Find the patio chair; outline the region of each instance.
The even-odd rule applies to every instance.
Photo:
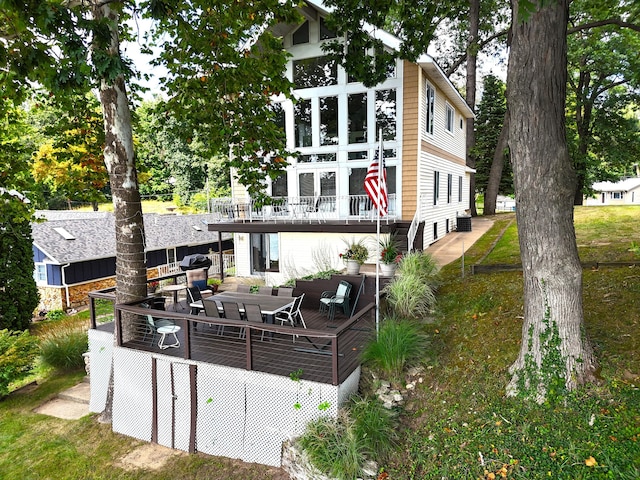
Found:
[[[145,333],[143,337],[143,343],[146,339],[147,335],[151,334],[151,340],[150,345],[153,345],[159,328],[169,326],[175,326],[174,320],[158,318],[160,319],[154,319],[153,315],[147,313],[146,318],[146,324]]]
[[[225,316],[219,310],[217,302],[213,300],[204,300],[202,301],[205,313],[205,316],[210,317],[218,318],[222,318]],[[224,333],[224,326],[218,325],[217,332],[220,335]]]
[[[221,302],[223,307],[224,315],[226,319],[235,320],[244,320],[240,312],[238,303],[232,302]],[[241,328],[239,334],[240,338],[243,334],[245,329]]]
[[[333,320],[335,316],[335,311],[337,307],[340,307],[345,315],[349,317],[350,311],[350,294],[352,286],[350,283],[343,280],[339,282],[338,286],[335,292],[333,291],[326,291],[322,292],[320,300],[320,311],[326,312],[330,320]]]
[[[236,288],[236,290],[237,292],[248,293],[250,292],[250,285],[238,284]]]
[[[279,287],[277,290],[277,296],[292,297],[293,295],[293,291],[294,289],[290,287]]]
[[[200,292],[201,296],[205,296],[205,297],[213,294],[212,290],[208,289],[207,283],[208,275],[208,266],[207,268],[203,268],[191,270],[186,270],[187,286],[190,288],[196,287]]]
[[[201,292],[197,287],[188,287],[187,292],[189,305],[198,301],[202,301],[203,299]],[[191,307],[190,314],[193,315],[198,315],[201,310],[195,307]]]
[[[280,312],[276,313],[276,319],[280,320],[282,326],[286,320],[287,321],[290,322],[292,327],[297,323],[299,323],[306,329],[307,327],[305,322],[300,308],[305,295],[304,293],[298,297],[296,297],[292,305],[288,308]]]
[[[253,323],[263,325],[264,321],[260,305],[256,304],[244,304],[244,310],[245,320],[250,323]],[[264,338],[264,329],[262,332],[261,340],[265,339]]]
[[[260,286],[258,292],[259,294],[264,295],[272,295],[273,293],[273,287],[269,286]]]

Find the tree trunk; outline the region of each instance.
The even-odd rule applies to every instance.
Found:
[[[99,95],[104,115],[105,141],[104,160],[109,175],[114,208],[116,245],[116,303],[124,303],[146,297],[146,267],[144,249],[144,228],[140,197],[134,160],[134,151],[130,110],[123,76],[119,75],[112,81],[102,78]],[[101,2],[93,6],[93,15],[96,22],[106,18],[112,35],[108,53],[113,56],[119,56],[119,42],[117,30],[119,20],[117,13],[109,8],[109,3]],[[110,422],[111,415],[113,383],[112,374],[110,383],[106,409],[102,412],[101,421]],[[127,337],[128,332],[123,332],[123,338]]]
[[[470,108],[475,111],[476,89],[476,79],[479,26],[479,0],[469,0],[469,40],[467,48],[466,75],[466,101]],[[474,118],[469,118],[466,123],[466,165],[471,169],[475,169],[476,163],[475,158],[470,153],[475,145],[475,131]],[[475,197],[475,174],[471,172],[470,177],[469,196],[471,216],[477,216]]]
[[[509,113],[508,110],[505,114],[503,124],[493,157],[485,193],[483,215],[494,215],[496,210],[496,203],[501,181],[505,158],[508,145]]]
[[[537,10],[523,17],[519,15],[519,0],[513,0],[513,38],[508,67],[507,98],[510,115],[509,142],[516,196],[516,210],[524,280],[524,319],[521,348],[518,358],[509,370],[513,376],[506,390],[509,395],[521,395],[541,401],[551,395],[556,395],[565,388],[571,390],[580,384],[593,379],[596,361],[584,328],[582,298],[582,272],[577,250],[573,220],[573,199],[575,190],[575,175],[569,157],[565,133],[565,113],[567,52],[566,37],[569,0],[536,1]]]

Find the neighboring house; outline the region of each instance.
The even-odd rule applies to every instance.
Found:
[[[89,291],[115,286],[116,262],[115,223],[113,214],[108,212],[38,211],[35,218],[46,218],[46,221],[32,223],[33,249],[35,268],[34,274],[40,295],[38,311],[73,308],[87,304]],[[157,266],[178,262],[186,255],[197,253],[206,254],[219,249],[218,234],[207,231],[206,225],[212,216],[206,214],[194,215],[174,215],[144,214],[146,245],[146,259],[150,277],[157,277]],[[230,245],[229,236],[223,247],[227,249]]]
[[[593,184],[592,188],[596,193],[590,197],[585,197],[585,205],[591,206],[602,205],[621,205],[640,204],[640,178],[628,178],[615,182],[597,182]]]
[[[502,195],[497,195],[496,202],[496,211],[515,211],[516,208],[515,199],[511,197]]]
[[[383,232],[395,232],[403,243],[402,250],[422,249],[441,238],[456,227],[456,217],[469,208],[469,182],[471,172],[465,163],[466,121],[474,116],[465,101],[431,57],[425,54],[414,63],[398,60],[383,83],[372,89],[350,79],[341,67],[328,61],[321,48],[324,43],[336,38],[323,21],[327,11],[319,2],[308,2],[301,10],[306,19],[302,25],[282,27],[283,41],[291,56],[286,75],[295,83],[297,103],[285,100],[280,103],[288,147],[299,152],[298,159],[291,159],[285,174],[267,185],[267,191],[277,204],[271,207],[255,208],[244,187],[232,178],[232,200],[214,202],[214,210],[220,214],[219,220],[209,226],[210,230],[234,233],[237,275],[262,277],[268,284],[276,285],[291,278],[327,267],[343,268],[338,253],[345,248],[343,240],[367,237],[371,251],[376,249],[374,212],[363,188],[365,175],[378,147],[378,131],[382,130],[390,203],[389,216],[382,219]],[[400,40],[377,29],[374,33],[391,51],[399,48]],[[377,260],[372,253],[369,262]]]

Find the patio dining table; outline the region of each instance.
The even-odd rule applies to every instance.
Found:
[[[240,311],[243,312],[243,308],[242,304],[256,304],[260,305],[262,314],[266,316],[268,323],[275,323],[275,314],[286,309],[294,303],[296,297],[288,297],[258,294],[242,292],[221,292],[205,298],[205,299],[191,303],[190,306],[201,310],[204,309],[203,301],[216,301],[218,308],[222,312],[221,302],[229,302],[238,303]]]

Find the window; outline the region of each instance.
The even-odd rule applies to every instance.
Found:
[[[376,91],[375,114],[376,112],[376,131],[382,129],[384,141],[396,140],[396,90],[380,90],[382,91]]]
[[[337,65],[335,61],[326,59],[328,57],[317,57],[306,59],[293,61],[293,82],[296,88],[300,89],[305,88],[328,86],[337,84]]]
[[[166,250],[167,258],[167,263],[170,264],[174,263],[177,261],[176,258],[176,249],[174,248],[169,248]]]
[[[337,161],[335,153],[329,153],[325,154],[317,154],[299,155],[297,161],[299,163],[306,163],[329,162],[333,162]]]
[[[433,135],[434,131],[434,125],[435,103],[435,89],[428,83],[426,86],[426,133]]]
[[[446,130],[451,133],[453,133],[454,129],[454,125],[455,113],[453,108],[448,104],[446,104]]]
[[[367,160],[368,156],[368,152],[366,151],[357,151],[353,152],[348,152],[348,161],[359,160]]]
[[[337,145],[339,140],[338,135],[338,97],[325,97],[320,99],[320,145]]]
[[[448,174],[447,179],[447,203],[451,203],[452,201],[452,190],[453,186],[452,181],[452,174]]]
[[[612,192],[612,199],[617,200],[621,200],[623,197],[622,192]]]
[[[437,205],[439,197],[439,175],[440,175],[438,171],[434,171],[434,180],[433,189],[434,187],[433,196],[433,205]]]
[[[253,273],[262,273],[268,271],[279,271],[279,245],[277,233],[251,233],[251,261]]]
[[[41,263],[36,263],[35,266],[34,274],[34,278],[36,282],[37,285],[47,284],[47,278],[46,265]]]
[[[336,33],[327,27],[326,23],[326,19],[324,17],[320,17],[320,40],[332,39],[337,37]]]
[[[307,21],[302,25],[293,33],[292,40],[293,45],[304,44],[309,43],[309,22]]]
[[[294,106],[295,134],[295,147],[306,147],[312,145],[312,135],[311,112],[311,100],[299,100]]]
[[[352,94],[348,96],[348,118],[349,144],[360,143],[367,143],[367,93],[360,93],[358,94]]]
[[[458,202],[462,202],[463,200],[463,177],[459,175],[458,180],[459,180],[458,185]]]
[[[272,189],[271,193],[272,197],[288,197],[288,176],[286,171],[279,176],[272,180]]]

